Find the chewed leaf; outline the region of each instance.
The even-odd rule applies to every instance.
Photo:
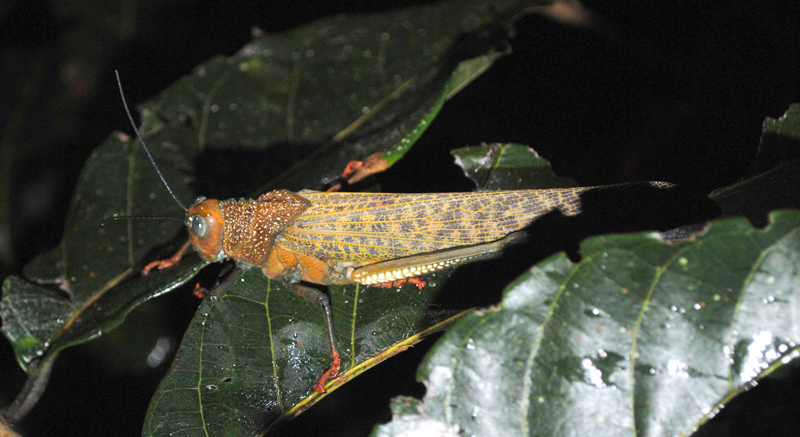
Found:
[[[743,218],[718,220],[693,241],[667,243],[654,234],[613,235],[588,239],[581,246],[582,261],[573,264],[563,255],[556,255],[533,267],[507,289],[501,307],[473,313],[461,320],[435,345],[418,374],[428,387],[425,399],[414,410],[395,408],[399,413],[390,425],[381,427],[377,435],[403,435],[398,431],[430,423],[471,435],[597,435],[612,436],[687,435],[753,382],[799,356],[800,326],[793,312],[800,302],[800,214],[796,210],[772,213],[770,226],[762,230],[753,229]]]
[[[762,225],[767,223],[767,215],[772,210],[780,208],[800,208],[800,142],[800,104],[793,104],[780,119],[765,118],[763,125],[759,154],[743,180],[715,191],[709,197],[719,204],[727,216],[745,215],[755,224]]]
[[[486,146],[475,146],[458,149],[452,151],[458,166],[462,168],[466,176],[475,182],[476,186],[486,189],[494,189],[498,186],[504,186],[508,189],[523,188],[533,186],[537,188],[565,188],[579,186],[574,180],[559,177],[554,174],[549,162],[540,156],[532,149],[526,146],[517,144],[493,144]]]

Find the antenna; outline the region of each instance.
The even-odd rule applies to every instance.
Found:
[[[115,73],[119,90],[126,113],[135,133],[144,149],[151,163],[167,190],[179,206],[185,211],[188,210],[185,206],[178,198],[171,189],[154,160],[140,133],[137,128],[127,105],[120,78],[118,71],[115,69]]]
[[[168,220],[177,221],[182,223],[185,221],[179,218],[164,216],[120,216],[116,215],[106,219],[101,222],[100,226],[104,226],[108,221],[124,219],[139,219],[160,220]]]

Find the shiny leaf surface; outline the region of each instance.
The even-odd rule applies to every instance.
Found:
[[[741,391],[798,356],[798,322],[794,314],[800,300],[800,213],[794,210],[771,213],[769,226],[759,231],[742,218],[713,221],[705,233],[678,244],[663,241],[653,233],[612,235],[587,239],[581,246],[581,261],[574,263],[561,253],[541,262],[507,288],[501,306],[472,313],[457,323],[435,346],[420,369],[419,378],[425,382],[428,394],[413,410],[395,405],[393,422],[376,430],[376,436],[402,435],[411,428],[453,430],[470,435],[688,435]]]

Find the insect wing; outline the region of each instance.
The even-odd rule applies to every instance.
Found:
[[[580,211],[579,193],[587,188],[575,189],[496,191],[465,193],[401,194],[345,193],[307,192],[300,193],[313,204],[290,226],[282,232],[282,244],[296,253],[305,253],[336,262],[354,262],[357,266],[459,246],[479,244],[496,240],[525,227],[538,217],[558,207],[567,216]]]

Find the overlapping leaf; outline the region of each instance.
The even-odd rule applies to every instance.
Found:
[[[754,229],[744,218],[718,220],[697,240],[671,245],[654,234],[627,234],[592,238],[581,244],[582,261],[573,264],[563,255],[556,255],[539,264],[508,288],[501,307],[474,313],[459,321],[433,349],[419,372],[427,387],[426,398],[409,413],[407,409],[376,435],[403,435],[411,429],[439,429],[475,435],[688,435],[732,397],[759,378],[797,357],[800,328],[794,314],[800,302],[800,212],[786,211],[771,214],[771,224],[763,230]]]
[[[574,180],[558,177],[554,175],[548,161],[542,158],[532,149],[518,145],[494,145],[488,147],[468,147],[452,151],[457,163],[468,177],[475,182],[476,188],[491,189],[499,189],[501,185],[506,189],[524,189],[532,187],[541,188],[563,188],[579,186]]]
[[[767,215],[770,210],[781,208],[800,208],[800,181],[797,176],[800,172],[800,104],[793,104],[780,119],[765,118],[763,125],[758,157],[748,171],[746,177],[740,182],[715,191],[709,196],[721,206],[725,214],[731,216],[742,215],[747,217],[755,224],[766,224]]]

